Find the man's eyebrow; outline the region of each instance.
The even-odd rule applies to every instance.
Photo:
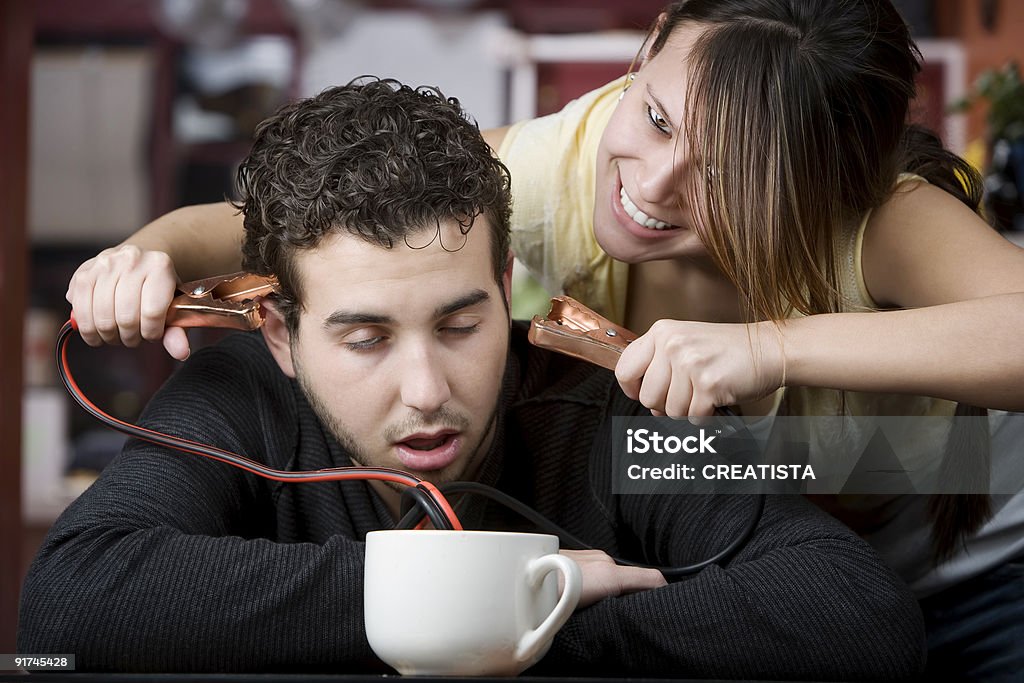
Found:
[[[360,324],[388,324],[393,322],[391,316],[369,313],[339,311],[334,312],[325,319],[322,326],[326,328],[345,325]]]
[[[646,83],[646,87],[647,93],[654,103],[658,110],[658,113],[665,118],[665,119],[673,129],[677,128],[668,114],[665,106],[655,94],[652,89],[650,83]]]
[[[439,306],[435,311],[435,318],[442,318],[463,309],[489,300],[490,296],[486,291],[478,289],[464,295],[449,303]]]
[[[362,324],[391,324],[395,322],[391,316],[364,312],[351,312],[339,310],[330,314],[321,325],[325,328],[347,325]],[[437,307],[434,312],[434,318],[441,318],[461,310],[489,300],[490,296],[485,290],[476,289],[450,302]]]

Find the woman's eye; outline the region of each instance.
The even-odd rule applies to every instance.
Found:
[[[649,105],[647,105],[647,111],[650,122],[657,130],[666,135],[671,135],[672,131],[668,121]]]

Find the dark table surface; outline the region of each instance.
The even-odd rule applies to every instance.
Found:
[[[198,681],[221,683],[370,683],[395,683],[403,677],[396,675],[244,674],[136,674],[60,673],[54,672],[26,674],[15,672],[0,672],[0,681],[23,681],[27,683],[48,682],[104,683],[134,681],[150,683],[192,683]],[[551,677],[520,676],[514,680],[526,683],[605,683],[625,679],[604,678]],[[507,683],[513,679],[488,677],[442,677],[424,676],[407,678],[414,683],[470,683],[478,681],[489,681]],[[707,680],[701,679],[629,678],[630,683],[666,683],[673,680],[693,682]]]

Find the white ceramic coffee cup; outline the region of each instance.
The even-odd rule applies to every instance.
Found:
[[[540,660],[549,649],[553,637],[576,609],[583,580],[577,563],[558,553],[558,537],[542,534],[474,531],[416,530],[388,530],[367,533],[365,554],[364,613],[367,638],[374,652],[383,661],[404,675],[516,675]],[[559,597],[556,571],[564,576],[564,587]]]

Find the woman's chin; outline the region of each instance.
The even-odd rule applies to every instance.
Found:
[[[609,231],[604,230],[595,225],[594,232],[595,238],[598,244],[603,251],[615,260],[630,264],[636,264],[648,259],[643,254],[639,253],[635,245],[630,244],[630,240],[624,239],[622,235],[608,234]]]

